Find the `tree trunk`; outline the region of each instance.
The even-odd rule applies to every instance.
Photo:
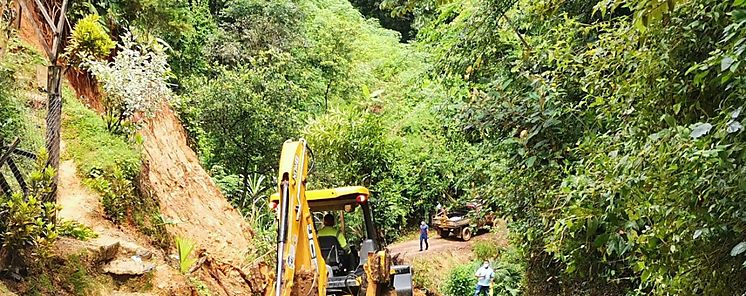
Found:
[[[333,81],[334,80],[330,78],[327,84],[327,85],[324,98],[325,100],[325,111],[328,110],[328,100],[329,92],[330,92]]]
[[[60,85],[61,81],[62,67],[57,65],[51,65],[48,69],[48,112],[46,120],[47,129],[46,136],[46,146],[49,158],[47,164],[56,170],[59,170],[60,146],[60,132],[62,104],[60,93]],[[50,202],[56,201],[56,197],[58,180],[58,174],[55,173],[53,180],[49,200],[46,200]]]
[[[68,3],[68,0],[63,0],[57,21],[56,28],[51,28],[54,35],[49,56],[50,63],[48,73],[48,83],[47,87],[48,97],[48,112],[46,120],[47,127],[46,140],[46,146],[48,151],[49,157],[47,164],[56,170],[51,186],[50,194],[47,201],[52,202],[56,202],[57,192],[60,149],[60,139],[62,104],[60,93],[60,86],[63,68],[58,64],[57,60],[59,55],[62,50],[62,42],[64,38],[66,16],[65,15]],[[38,26],[34,21],[33,26],[38,29]],[[40,11],[46,9],[45,7],[39,7]],[[52,221],[57,221],[54,217]],[[47,11],[53,11],[52,8]]]

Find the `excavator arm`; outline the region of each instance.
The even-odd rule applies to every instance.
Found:
[[[280,196],[278,207],[279,217],[279,224],[277,242],[277,266],[275,272],[275,280],[269,288],[267,295],[272,296],[307,296],[316,295],[321,296],[326,294],[327,280],[327,268],[321,254],[316,232],[313,226],[313,219],[306,198],[306,180],[308,171],[309,155],[307,144],[304,139],[296,141],[286,141],[283,145],[279,166],[278,184]]]

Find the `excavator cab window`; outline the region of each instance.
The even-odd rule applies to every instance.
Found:
[[[327,265],[329,265],[335,275],[341,274],[345,274],[349,268],[347,263],[345,259],[346,255],[344,250],[341,247],[336,237],[328,236],[319,236],[318,239],[322,255]]]
[[[335,276],[346,275],[356,270],[359,264],[358,247],[361,242],[361,238],[350,235],[349,226],[345,221],[344,214],[355,215],[362,215],[356,211],[357,207],[345,205],[344,210],[324,212],[313,212],[314,217],[322,217],[327,214],[332,214],[336,222],[333,226],[336,230],[336,234],[344,237],[347,245],[343,248],[337,236],[332,236],[327,232],[322,235],[320,231],[324,226],[323,219],[315,219],[317,222],[315,226],[317,230],[319,245],[323,257]]]

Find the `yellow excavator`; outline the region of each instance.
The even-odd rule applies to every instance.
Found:
[[[306,184],[311,152],[305,140],[301,139],[297,141],[288,140],[283,144],[278,173],[278,192],[270,197],[270,207],[276,212],[278,223],[277,250],[275,276],[268,286],[266,296],[355,295],[376,296],[385,295],[412,295],[412,267],[404,265],[392,265],[391,257],[378,239],[369,202],[370,194],[366,188],[358,186],[321,190],[306,191]],[[342,251],[336,237],[317,237],[313,213],[332,212],[336,211],[352,213],[359,209],[362,214],[366,233],[359,244],[350,243],[350,260],[342,260]]]

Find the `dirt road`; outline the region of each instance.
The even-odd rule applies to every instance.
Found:
[[[497,226],[499,230],[485,233],[482,232],[467,242],[461,240],[453,236],[446,239],[442,238],[433,231],[430,232],[429,239],[429,248],[420,252],[419,238],[394,244],[387,246],[393,256],[399,255],[400,258],[407,262],[412,262],[415,258],[430,256],[434,254],[449,253],[456,251],[463,252],[463,254],[471,254],[473,244],[478,241],[483,241],[485,240],[492,241],[499,245],[503,246],[507,246],[507,231],[504,224],[501,223]]]
[[[462,249],[470,251],[473,243],[476,239],[466,242],[460,240],[456,238],[452,238],[444,239],[436,235],[434,236],[430,236],[429,243],[429,248],[420,252],[419,239],[412,240],[390,245],[389,249],[393,255],[399,254],[400,258],[407,260],[408,258],[410,260],[419,256],[425,256],[446,251],[449,251]]]

